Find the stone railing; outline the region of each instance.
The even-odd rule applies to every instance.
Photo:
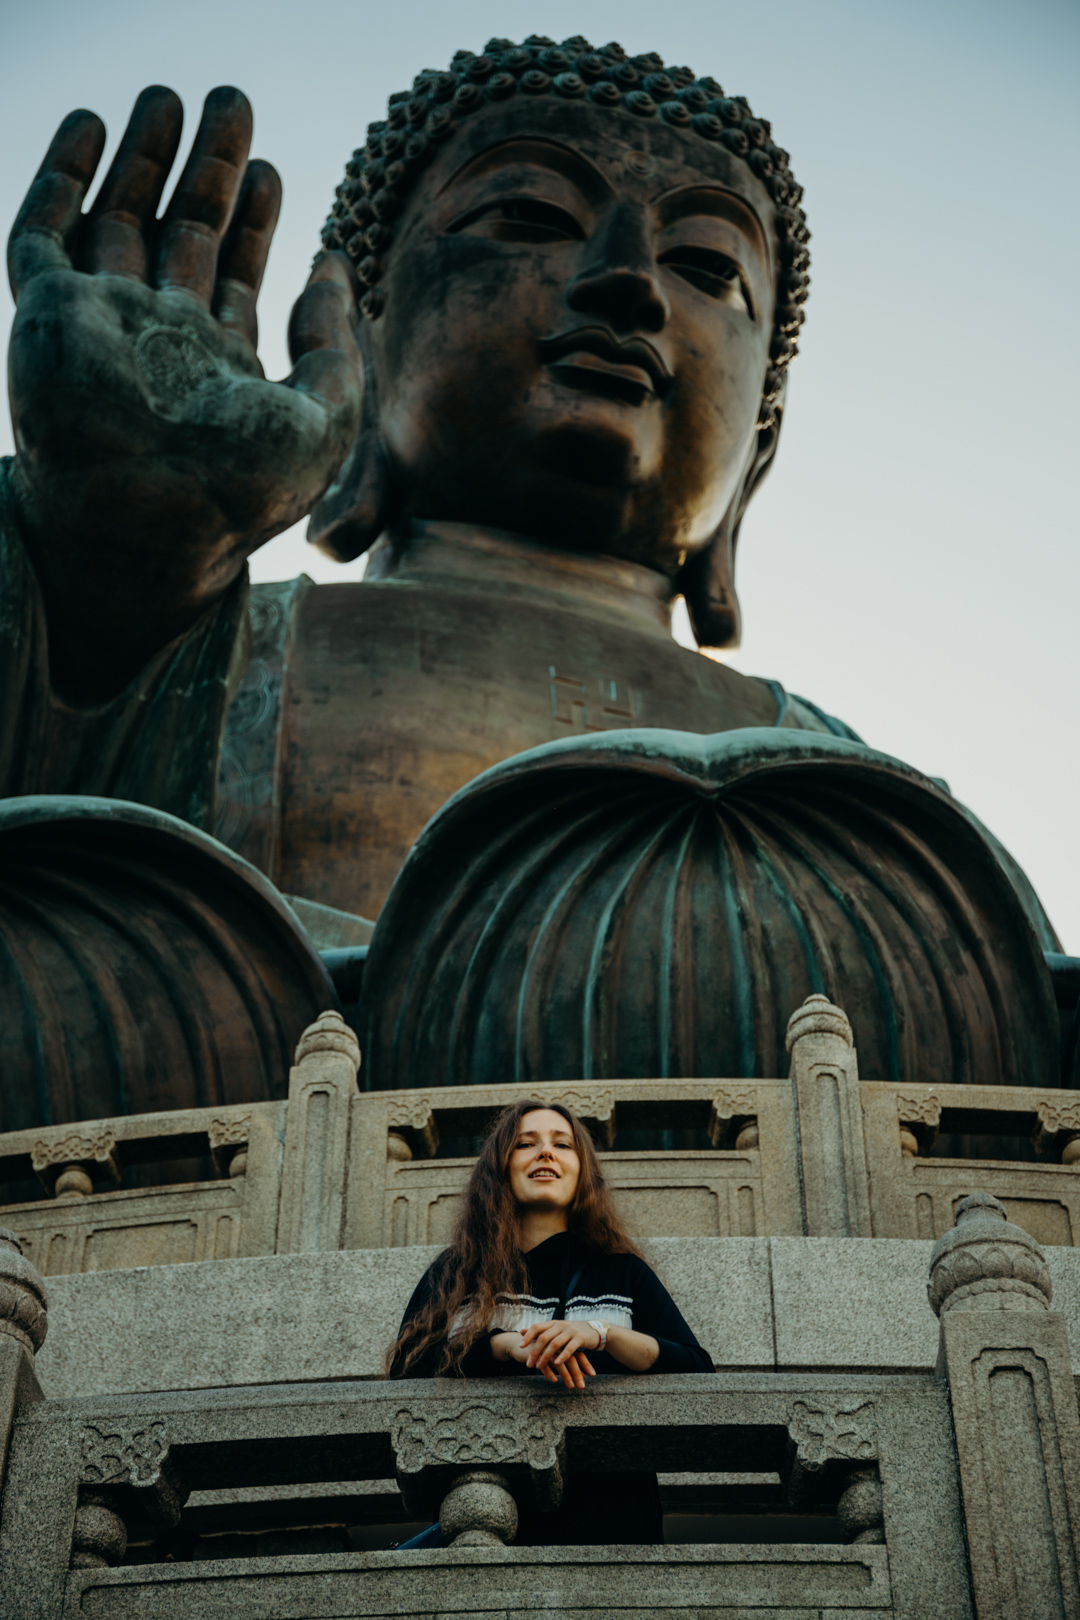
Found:
[[[821,997],[811,997],[788,1026],[792,1070],[788,1079],[560,1082],[540,1088],[546,1100],[566,1102],[585,1118],[601,1148],[606,1174],[630,1220],[650,1238],[785,1236],[935,1238],[950,1225],[957,1202],[976,1186],[1001,1196],[1012,1218],[1046,1244],[1080,1244],[1080,1094],[1039,1088],[908,1086],[860,1080],[849,1020]],[[522,1094],[519,1085],[366,1093],[357,1090],[359,1049],[337,1014],[326,1014],[306,1032],[298,1048],[286,1102],[122,1118],[0,1136],[0,1184],[37,1177],[49,1197],[0,1207],[0,1221],[16,1231],[26,1253],[45,1275],[246,1256],[442,1244],[447,1238],[472,1159],[440,1152],[440,1143],[467,1143],[480,1134],[498,1109]],[[141,1188],[120,1185],[128,1165],[199,1160],[212,1171],[205,1179]],[[1002,1157],[977,1160],[941,1157],[933,1152],[938,1132],[1002,1138]],[[680,1133],[696,1147],[624,1148],[628,1133]],[[1007,1145],[1018,1137],[1035,1141],[1040,1162],[1009,1159]]]
[[[660,1616],[773,1614],[894,1615],[900,1620],[1021,1620],[1080,1613],[1080,1426],[1063,1320],[1050,1308],[1050,1280],[1040,1248],[989,1195],[972,1196],[933,1252],[928,1296],[940,1319],[939,1377],[743,1375],[603,1379],[579,1396],[529,1379],[312,1385],[45,1401],[36,1382],[33,1356],[45,1333],[45,1287],[8,1235],[0,1241],[0,1608],[6,1620],[63,1620],[67,1615],[232,1620],[239,1614],[399,1616],[607,1612]],[[554,1510],[575,1471],[600,1474],[657,1469],[675,1512],[666,1546],[517,1547],[518,1504]],[[437,1517],[445,1548],[394,1553],[390,1542]],[[695,1513],[693,1538],[678,1536],[687,1507]]]

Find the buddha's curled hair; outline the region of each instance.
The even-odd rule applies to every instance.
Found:
[[[462,119],[491,101],[550,95],[628,111],[641,118],[661,118],[673,127],[692,130],[705,141],[721,145],[745,161],[770,192],[776,206],[779,273],[769,366],[765,375],[759,428],[772,428],[786,368],[795,354],[809,286],[809,233],[801,204],[802,192],[790,170],[788,154],[772,141],[769,121],[755,117],[744,97],[728,97],[714,78],[697,78],[689,67],[667,67],[655,52],[631,57],[615,42],[596,51],[581,35],[561,42],[533,35],[520,44],[497,38],[489,40],[482,54],[459,50],[448,71],[426,70],[417,75],[411,90],[390,96],[387,119],[369,124],[366,145],[353,153],[321,237],[327,249],[343,248],[355,263],[359,279],[368,289],[360,301],[364,314],[374,321],[384,308],[385,296],[379,284],[393,237],[393,224],[419,171]]]
[[[616,1210],[589,1133],[571,1110],[560,1104],[526,1099],[507,1107],[495,1120],[473,1168],[450,1245],[437,1259],[429,1302],[405,1326],[387,1354],[386,1369],[404,1377],[432,1345],[442,1344],[438,1373],[458,1372],[465,1353],[490,1327],[502,1302],[520,1295],[527,1281],[520,1243],[518,1214],[507,1171],[524,1114],[547,1108],[567,1119],[581,1165],[576,1197],[568,1216],[568,1232],[586,1249],[600,1254],[641,1254]]]

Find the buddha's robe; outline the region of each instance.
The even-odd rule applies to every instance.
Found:
[[[7,463],[1,463],[0,480],[0,797],[33,794],[91,795],[133,801],[166,811],[204,830],[213,831],[220,739],[227,711],[249,659],[247,571],[191,631],[164,647],[126,688],[108,702],[88,709],[75,706],[55,693],[50,677],[48,635],[44,607],[36,576],[20,536],[6,485]]]
[[[129,686],[106,704],[85,710],[62,700],[50,685],[47,623],[38,585],[0,480],[0,796],[37,793],[84,794],[132,800],[168,811],[214,834],[261,869],[286,893],[355,915],[373,917],[422,827],[447,799],[486,768],[530,747],[576,733],[644,726],[710,732],[760,725],[855,735],[805,701],[681,647],[670,638],[671,582],[650,570],[607,557],[579,557],[506,536],[449,525],[427,525],[396,548],[380,543],[364,582],[315,587],[307,578],[249,588],[245,574],[188,633],[161,650]]]

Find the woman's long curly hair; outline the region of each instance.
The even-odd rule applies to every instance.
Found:
[[[602,1254],[642,1255],[616,1210],[589,1133],[569,1108],[528,1098],[507,1107],[494,1121],[470,1176],[450,1244],[433,1265],[431,1295],[425,1307],[405,1324],[387,1356],[387,1375],[405,1376],[431,1346],[442,1345],[437,1373],[460,1373],[462,1357],[490,1327],[504,1298],[514,1298],[527,1289],[526,1260],[521,1251],[518,1208],[509,1181],[509,1163],[525,1115],[538,1110],[552,1110],[567,1120],[581,1165],[575,1200],[568,1213],[567,1231],[586,1249]]]

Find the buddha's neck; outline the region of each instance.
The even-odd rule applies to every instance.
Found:
[[[471,593],[524,596],[549,609],[572,611],[581,615],[631,623],[635,629],[670,638],[674,588],[669,578],[651,569],[610,556],[566,551],[506,532],[455,522],[414,522],[406,533],[381,539],[373,549],[365,577],[368,582],[428,585]]]

